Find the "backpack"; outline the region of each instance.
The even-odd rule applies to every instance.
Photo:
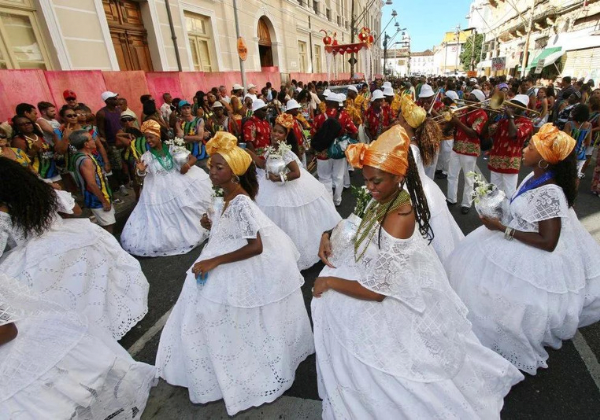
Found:
[[[339,135],[342,130],[342,126],[338,120],[339,112],[336,118],[326,118],[326,119],[318,131],[316,132],[311,141],[311,145],[314,150],[318,152],[321,152],[328,149]]]

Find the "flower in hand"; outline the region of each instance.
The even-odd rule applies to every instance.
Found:
[[[484,226],[490,230],[495,231],[493,230],[497,230],[503,232],[504,232],[506,228],[502,224],[499,219],[483,217],[480,217],[481,220]]]
[[[318,298],[320,298],[322,294],[330,289],[328,282],[329,278],[330,277],[320,277],[315,280],[314,286],[312,290],[313,293],[313,297]]]

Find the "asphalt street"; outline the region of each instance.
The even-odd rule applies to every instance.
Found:
[[[536,376],[526,375],[526,379],[514,387],[505,399],[505,406],[502,412],[502,419],[600,419],[600,323],[581,330],[575,340],[565,342],[560,350],[549,349],[549,369],[540,369]],[[169,257],[140,259],[141,266],[150,283],[149,314],[121,340],[121,344],[132,353],[137,360],[154,364],[162,326],[167,317],[165,315],[175,303],[180,293],[186,272],[200,254],[200,249],[196,249],[186,255]],[[312,355],[298,367],[294,384],[283,397],[272,404],[238,414],[235,418],[250,419],[320,419],[320,404],[317,392],[315,359]],[[171,386],[162,381],[152,392],[143,419],[210,419],[227,418],[222,401],[204,405],[194,405],[190,403],[185,389]],[[590,167],[587,172],[587,178],[582,180],[575,209],[581,221],[600,243],[600,199],[589,192],[591,172]],[[481,225],[474,209],[467,215],[460,214],[460,206],[453,206],[451,211],[465,235]],[[307,308],[310,314],[311,288],[322,267],[320,263],[303,272],[305,280],[303,292]],[[347,189],[339,210],[344,217],[350,214],[354,205],[353,197]],[[489,175],[484,158],[479,158],[478,167],[489,180]],[[356,185],[362,185],[361,171],[355,171],[351,181]],[[442,191],[446,192],[446,180],[436,180]],[[528,171],[522,170],[521,180]]]

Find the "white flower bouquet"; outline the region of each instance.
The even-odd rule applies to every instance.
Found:
[[[173,159],[173,160],[179,169],[188,162],[188,157],[190,153],[189,150],[187,150],[185,142],[182,138],[173,138],[175,139],[165,141],[165,144],[169,145]]]
[[[291,147],[284,142],[279,142],[277,149],[269,145],[266,149],[266,154],[265,152],[266,160],[265,169],[267,180],[270,173],[278,176],[280,176],[286,172],[287,166],[284,161],[283,157],[286,152],[291,150]]]
[[[466,176],[474,180],[474,189],[472,193],[471,198],[477,212],[481,217],[492,218],[501,220],[507,215],[508,209],[508,201],[504,192],[498,189],[496,185],[487,182],[483,176],[472,171],[466,174]]]
[[[357,231],[368,206],[372,198],[365,186],[360,187],[352,186],[351,191],[352,195],[356,198],[356,204],[352,214],[347,218],[339,222],[332,232],[330,239],[332,254],[328,260],[335,266],[349,258],[354,256],[354,250],[353,246]]]

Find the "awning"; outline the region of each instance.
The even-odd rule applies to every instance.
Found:
[[[491,68],[492,64],[492,60],[483,60],[477,64],[477,68]]]
[[[544,60],[543,63],[544,67],[555,63],[565,52],[561,47],[551,47],[543,50],[536,58],[532,60],[526,68],[527,72],[532,69],[535,68],[540,60]]]

